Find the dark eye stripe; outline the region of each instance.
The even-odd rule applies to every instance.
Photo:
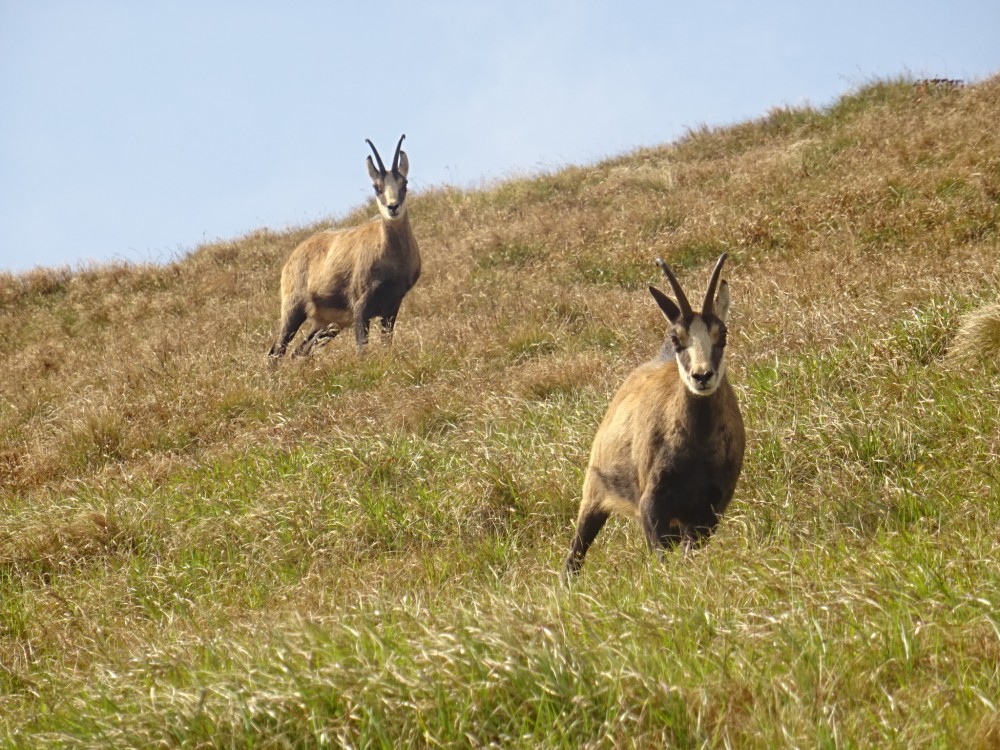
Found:
[[[711,359],[712,365],[715,370],[718,371],[721,365],[722,360],[724,355],[724,349],[720,347],[715,347],[712,352]]]

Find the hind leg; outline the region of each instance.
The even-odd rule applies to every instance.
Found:
[[[381,329],[383,342],[387,345],[391,345],[394,332],[394,328],[396,320],[396,315],[394,312],[391,316],[383,317],[381,320]]]
[[[576,574],[582,566],[587,552],[589,548],[609,517],[609,513],[598,508],[582,508],[577,521],[576,531],[571,544],[571,549],[565,561],[565,575],[571,575]]]
[[[293,352],[292,356],[297,357],[308,356],[318,348],[336,337],[340,330],[338,326],[331,325],[323,327],[315,323],[306,337]]]
[[[279,358],[284,355],[288,345],[307,318],[305,310],[300,306],[292,306],[287,308],[283,306],[282,315],[282,323],[280,332],[269,351],[267,356]]]
[[[571,543],[570,551],[565,561],[564,575],[569,576],[578,572],[582,566],[586,553],[596,537],[610,516],[610,512],[604,508],[601,501],[603,492],[594,477],[600,475],[588,469],[584,482],[582,493],[583,497],[578,515],[575,533]]]

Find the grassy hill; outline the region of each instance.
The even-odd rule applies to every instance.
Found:
[[[374,343],[360,360],[347,336],[310,358],[271,365],[264,356],[277,325],[279,269],[294,245],[325,224],[286,232],[261,231],[202,248],[167,266],[117,265],[0,277],[0,738],[11,747],[648,747],[1000,747],[1000,358],[947,357],[962,316],[1000,299],[1000,77],[958,89],[898,80],[867,85],[825,109],[781,109],[737,127],[693,131],[676,143],[477,191],[442,188],[412,195],[409,211],[424,255],[425,275],[404,303],[392,351]],[[723,249],[733,295],[728,360],[748,428],[747,460],[730,514],[704,550],[653,561],[636,527],[609,522],[572,588],[559,583],[592,436],[618,383],[661,344],[665,326],[644,285],[662,280],[651,260],[661,254],[696,291]],[[351,225],[374,214],[369,204],[336,224]]]

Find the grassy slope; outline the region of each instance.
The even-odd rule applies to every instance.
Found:
[[[425,257],[425,276],[403,306],[395,349],[357,357],[344,337],[310,359],[270,367],[263,357],[276,324],[279,267],[293,246],[318,227],[283,233],[263,231],[201,249],[165,267],[107,267],[0,277],[0,733],[12,746],[401,746],[410,745],[770,747],[996,747],[1000,740],[1000,369],[996,360],[956,366],[943,357],[961,315],[1000,295],[1000,77],[964,89],[921,91],[906,81],[873,84],[823,110],[780,110],[755,123],[690,134],[676,144],[480,191],[436,190],[412,196],[411,213]],[[635,528],[609,523],[571,591],[557,584],[593,431],[618,382],[659,347],[664,326],[643,285],[659,278],[651,259],[662,254],[696,290],[723,248],[734,295],[729,358],[750,434],[747,461],[731,514],[705,550],[652,563]]]

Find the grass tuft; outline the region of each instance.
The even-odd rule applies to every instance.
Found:
[[[970,364],[993,362],[1000,363],[1000,303],[991,303],[965,314],[961,319],[959,328],[947,352],[947,357],[951,362]]]

